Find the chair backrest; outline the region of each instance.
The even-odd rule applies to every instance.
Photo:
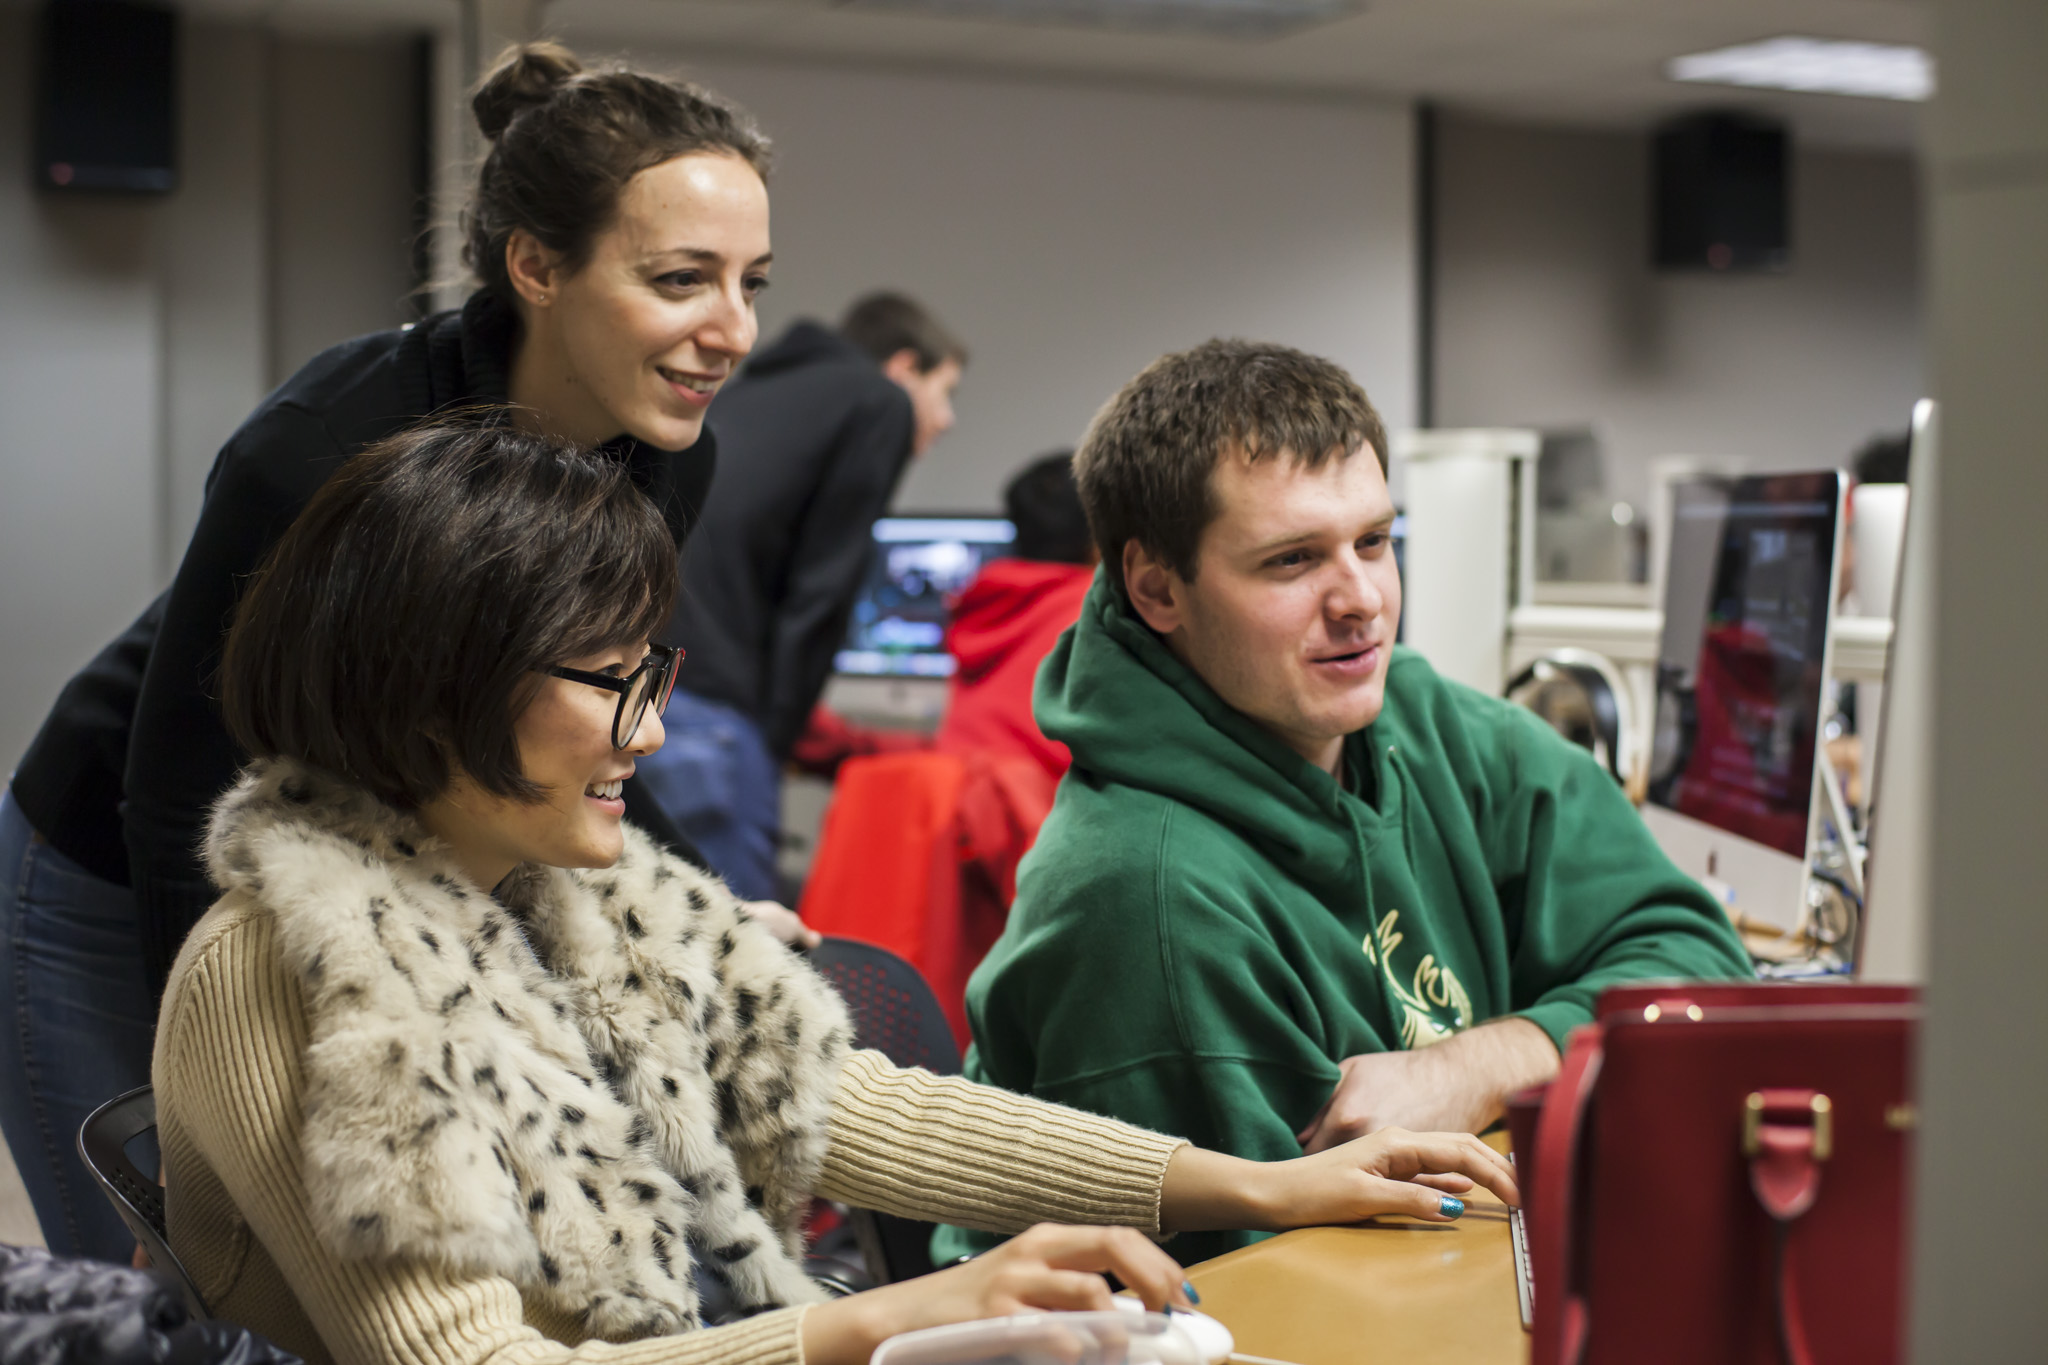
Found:
[[[938,998],[911,963],[883,948],[849,939],[828,937],[809,954],[811,963],[840,991],[854,1019],[855,1045],[880,1051],[898,1066],[921,1067],[938,1074],[958,1074],[962,1059]],[[879,1284],[896,1283],[931,1271],[931,1223],[855,1208],[849,1218],[871,1277]]]
[[[857,1046],[878,1050],[899,1066],[922,1067],[937,1074],[957,1074],[961,1069],[961,1056],[936,995],[912,964],[886,949],[846,938],[828,937],[809,954],[812,965],[832,983],[845,1000],[854,1020]]]
[[[166,1212],[162,1191],[156,1180],[136,1167],[126,1152],[131,1141],[156,1127],[156,1113],[152,1086],[141,1086],[109,1101],[90,1114],[81,1126],[77,1142],[82,1160],[120,1217],[148,1255],[154,1267],[176,1279],[194,1319],[205,1320],[209,1315],[196,1286],[168,1244]]]

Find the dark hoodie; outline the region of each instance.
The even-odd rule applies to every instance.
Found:
[[[946,646],[957,662],[945,716],[935,744],[944,752],[1014,755],[1036,761],[1055,782],[1070,766],[1067,746],[1045,738],[1032,715],[1032,693],[1038,669],[1063,632],[1075,623],[1093,577],[1093,569],[1075,564],[1005,558],[987,564],[953,604]]]
[[[911,454],[915,420],[909,396],[865,353],[819,323],[798,322],[752,360],[715,400],[707,420],[722,453],[697,532],[683,563],[682,595],[667,638],[688,651],[679,686],[754,718],[775,757],[786,760],[825,684],[871,554],[873,522],[883,513]]]
[[[1096,581],[1077,623],[1040,670],[1036,712],[1045,734],[1070,746],[1074,763],[1021,873],[1007,928],[971,981],[966,999],[975,1042],[965,1069],[973,1079],[1126,1120],[1251,1160],[1298,1157],[1296,1136],[1333,1091],[1344,1057],[1429,1044],[1491,1018],[1519,1013],[1561,1044],[1605,986],[1652,977],[1745,978],[1748,960],[1717,904],[1663,855],[1616,783],[1590,758],[1524,710],[1438,676],[1420,655],[1395,647],[1380,719],[1345,741],[1351,791],[1226,704]],[[1243,1246],[1251,1234],[1217,1233],[1178,1237],[1170,1249],[1185,1262]]]

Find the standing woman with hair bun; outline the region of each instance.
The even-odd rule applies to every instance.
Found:
[[[242,764],[212,695],[223,636],[246,579],[315,491],[356,452],[436,412],[509,404],[507,420],[616,459],[659,507],[678,546],[689,533],[714,469],[705,409],[757,340],[755,300],[768,281],[768,142],[743,112],[701,88],[625,68],[585,69],[566,47],[542,42],[510,49],[478,87],[471,106],[489,146],[464,217],[464,259],[481,283],[461,309],[339,344],[316,357],[265,400],[225,445],[210,473],[199,522],[171,588],[66,686],[0,800],[0,1123],[52,1249],[126,1261],[133,1243],[75,1155],[78,1125],[97,1104],[148,1081],[156,1004],[181,941],[216,897],[198,857],[206,813]],[[690,854],[658,807],[627,783],[630,818]]]

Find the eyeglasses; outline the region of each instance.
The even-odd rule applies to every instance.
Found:
[[[615,748],[624,749],[632,743],[650,707],[657,716],[664,713],[675,684],[677,667],[685,656],[683,649],[651,643],[647,658],[629,674],[622,677],[561,666],[540,670],[549,675],[617,692],[619,700],[612,727],[612,743]]]

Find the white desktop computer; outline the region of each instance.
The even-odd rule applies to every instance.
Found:
[[[1722,895],[1741,918],[1790,933],[1801,924],[1826,679],[1830,676],[1832,621],[1839,588],[1846,477],[1837,471],[1690,481],[1674,486],[1645,821],[1679,867]]]
[[[1403,586],[1402,632],[1404,641],[1425,654],[1438,674],[1497,696],[1507,678],[1506,657],[1510,612],[1534,599],[1536,502],[1534,467],[1541,443],[1536,431],[1515,429],[1435,429],[1396,431],[1390,441],[1394,475],[1401,485],[1402,542],[1398,544]]]

